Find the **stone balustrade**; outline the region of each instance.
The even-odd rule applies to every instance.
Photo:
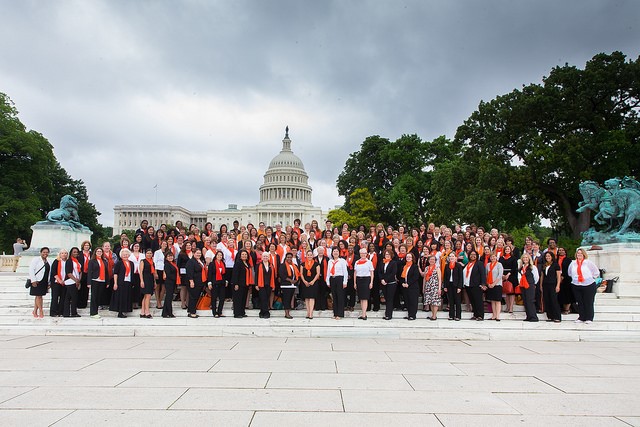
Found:
[[[15,272],[17,268],[20,256],[8,255],[0,255],[0,272]]]

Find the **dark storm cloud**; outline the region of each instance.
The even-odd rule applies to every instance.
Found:
[[[154,184],[158,184],[158,203],[178,204],[194,210],[225,207],[229,202],[247,206],[258,202],[258,189],[270,159],[279,151],[285,125],[290,125],[294,151],[301,157],[314,185],[314,203],[327,209],[339,202],[333,186],[346,158],[367,135],[378,134],[394,139],[405,133],[416,133],[428,140],[444,134],[450,137],[482,100],[488,100],[528,83],[538,82],[552,67],[567,62],[580,67],[596,53],[620,50],[632,58],[638,57],[638,19],[640,3],[633,1],[392,1],[92,1],[20,2],[0,0],[3,24],[0,28],[0,91],[7,93],[16,103],[25,124],[49,137],[62,164],[73,176],[85,180],[91,198],[109,225],[114,204],[155,203]]]

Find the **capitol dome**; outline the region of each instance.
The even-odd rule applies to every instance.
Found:
[[[282,141],[283,146],[279,154],[272,159],[264,176],[264,182],[260,189],[260,205],[270,204],[285,205],[311,205],[311,194],[312,190],[308,183],[308,176],[304,168],[304,165],[300,158],[293,153],[287,127],[284,138]]]

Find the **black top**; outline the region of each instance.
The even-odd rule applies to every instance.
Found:
[[[470,276],[469,281],[469,287],[477,287],[486,285],[486,275],[484,265],[480,262],[475,262],[469,273]],[[466,274],[466,266],[463,270],[463,274],[467,275]]]
[[[194,256],[187,262],[186,267],[186,276],[187,280],[193,280],[195,286],[200,286],[203,284],[202,277],[202,273],[203,267]]]
[[[461,264],[456,261],[453,270],[453,275],[451,275],[451,270],[448,263],[446,263],[444,271],[442,288],[447,288],[451,286],[455,288],[463,288],[463,268]],[[453,283],[451,280],[452,277]]]
[[[561,271],[559,265],[554,261],[549,267],[547,272],[545,274],[546,266],[542,266],[542,272],[541,270],[542,278],[542,283],[549,285],[557,285],[557,271]]]

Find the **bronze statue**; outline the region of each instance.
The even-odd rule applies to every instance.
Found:
[[[42,221],[38,223],[55,223],[69,226],[72,228],[80,230],[87,229],[80,221],[78,213],[78,202],[74,196],[66,195],[60,199],[60,207],[49,212],[46,217],[46,221]]]

